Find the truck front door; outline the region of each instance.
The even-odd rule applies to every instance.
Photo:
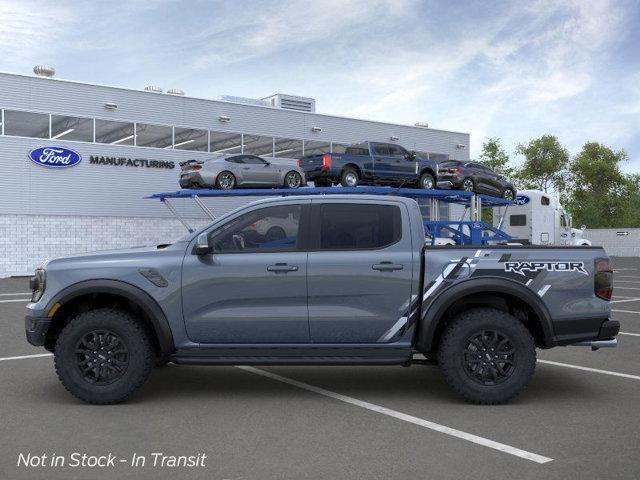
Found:
[[[238,216],[208,232],[209,244],[214,249],[211,254],[195,255],[191,244],[183,262],[182,285],[183,314],[189,340],[203,344],[307,343],[309,339],[306,274],[307,254],[300,246],[307,217],[302,213],[307,211],[309,200],[283,205],[259,207]]]
[[[308,300],[310,335],[312,343],[377,343],[390,341],[394,334],[388,333],[400,322],[412,294],[413,263],[413,249],[408,227],[410,219],[404,206],[382,200],[378,203],[340,203],[339,199],[314,200],[311,215],[315,220],[311,236],[316,243],[308,254]]]

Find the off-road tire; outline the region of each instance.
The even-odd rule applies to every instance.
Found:
[[[516,318],[502,311],[489,308],[474,308],[461,313],[448,324],[441,338],[437,355],[438,363],[446,381],[453,391],[462,396],[467,402],[477,404],[495,404],[506,403],[524,390],[534,373],[536,362],[536,353],[533,337],[526,327]],[[511,343],[514,354],[513,361],[513,371],[499,383],[488,385],[482,384],[470,374],[465,363],[465,352],[470,338],[484,330],[497,332],[507,337]]]
[[[355,169],[348,167],[342,171],[341,176],[341,185],[344,187],[353,187],[357,186],[360,180],[358,173]],[[355,184],[350,185],[348,179],[349,174],[350,175],[355,175],[356,181],[355,179]]]
[[[54,353],[54,361],[56,372],[63,385],[71,394],[88,403],[97,404],[111,404],[124,401],[145,382],[157,361],[147,329],[128,312],[111,308],[100,308],[82,313],[68,322],[62,330],[56,342]],[[78,366],[78,355],[76,349],[78,342],[85,336],[96,330],[109,330],[120,338],[126,347],[128,363],[122,375],[111,383],[104,385],[95,385],[84,379]]]

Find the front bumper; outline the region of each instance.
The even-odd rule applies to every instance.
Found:
[[[43,346],[45,343],[46,335],[51,323],[51,318],[44,316],[37,316],[27,315],[25,318],[25,330],[27,341],[34,346]]]

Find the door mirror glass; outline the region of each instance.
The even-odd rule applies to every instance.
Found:
[[[208,233],[202,233],[197,237],[195,246],[194,251],[196,255],[206,255],[212,253],[212,249],[209,244]]]

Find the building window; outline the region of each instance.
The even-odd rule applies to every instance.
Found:
[[[274,153],[274,157],[300,159],[303,155],[303,141],[301,140],[278,138],[276,137],[274,140],[275,146]]]
[[[68,116],[52,115],[51,118],[51,139],[57,139],[87,142],[93,142],[93,119]]]
[[[8,110],[4,110],[4,131],[5,135],[38,138],[49,138],[49,126],[50,116],[47,114],[43,114]]]
[[[173,139],[173,131],[172,127],[149,124],[138,123],[136,126],[136,146],[163,148],[171,148]]]
[[[273,137],[260,136],[244,134],[243,153],[271,157],[273,156]]]
[[[200,130],[176,127],[174,131],[174,142],[173,149],[188,150],[207,152],[208,150],[208,132],[205,130]]]
[[[242,151],[242,135],[240,134],[224,132],[220,132],[210,131],[210,153],[230,154],[241,153]]]
[[[422,216],[425,219],[433,220],[433,217],[431,213],[431,205],[432,199],[428,198],[416,198],[417,202],[419,206]],[[439,220],[449,220],[450,212],[450,206],[447,202],[440,201],[438,209],[439,211]]]
[[[125,145],[134,145],[134,123],[95,119],[95,141],[98,143]]]
[[[331,145],[329,142],[313,141],[304,141],[304,156],[311,155],[321,155],[325,153],[330,153],[331,149]]]
[[[331,146],[331,153],[343,154],[349,145],[345,144],[337,143],[332,143]]]

